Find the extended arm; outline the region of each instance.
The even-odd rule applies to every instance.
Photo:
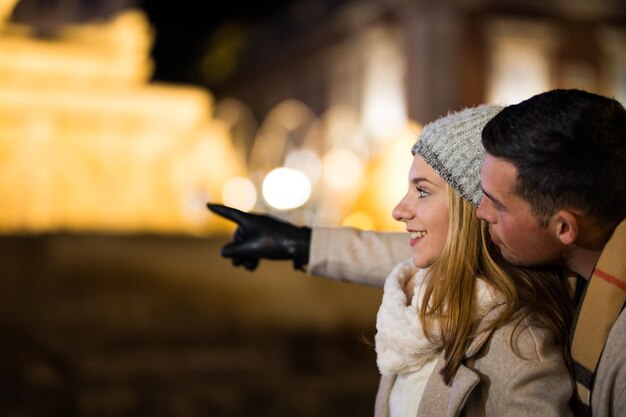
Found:
[[[267,215],[242,212],[233,208],[215,204],[208,204],[209,209],[219,215],[235,222],[238,226],[231,241],[222,248],[222,256],[229,258],[235,266],[241,265],[250,270],[254,270],[261,259],[286,260],[293,260],[295,269],[303,269],[308,263],[308,273],[328,278],[382,287],[386,276],[398,262],[408,259],[412,255],[406,233],[385,233],[359,230],[345,227],[317,228],[299,227]]]
[[[244,212],[230,207],[214,204],[207,204],[208,208],[215,213],[238,224],[231,242],[222,247],[221,255],[230,259],[235,266],[243,265],[246,269],[253,270],[258,266],[260,259],[285,260],[293,260],[295,269],[303,269],[308,262],[311,237],[311,229],[307,227],[299,227],[271,216]]]
[[[308,273],[329,278],[373,286],[382,287],[387,276],[398,263],[410,258],[412,254],[407,233],[364,231],[347,227],[314,227],[312,233],[312,241],[309,259]]]

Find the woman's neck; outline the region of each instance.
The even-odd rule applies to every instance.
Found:
[[[415,287],[417,279],[417,274],[415,274],[405,283],[404,288],[404,292],[406,296],[406,301],[407,305],[410,305],[412,301],[415,290]]]

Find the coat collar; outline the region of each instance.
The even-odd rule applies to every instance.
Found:
[[[474,356],[480,351],[491,335],[494,329],[488,327],[493,324],[493,322],[499,318],[505,307],[504,302],[496,305],[492,308],[480,319],[476,335],[470,343],[464,355],[465,360],[471,358]]]
[[[450,417],[457,417],[473,391],[478,385],[480,381],[480,376],[474,371],[462,363],[458,368],[451,385],[446,385],[440,375],[440,371],[445,362],[441,356],[427,383],[424,394],[421,399],[417,415],[419,417],[441,416]]]
[[[418,417],[425,417],[435,415],[450,417],[457,417],[475,388],[479,385],[481,379],[479,374],[466,364],[471,363],[489,339],[494,330],[488,326],[500,317],[501,313],[505,306],[501,304],[495,306],[485,314],[479,323],[477,334],[468,347],[464,355],[465,359],[458,369],[450,386],[445,384],[439,373],[445,362],[442,355],[431,375],[424,392],[429,394],[422,397],[418,411]]]
[[[429,417],[435,415],[449,417],[457,417],[463,408],[471,394],[480,382],[479,374],[463,363],[459,367],[451,385],[446,385],[440,375],[441,370],[445,363],[442,353],[428,381],[424,391],[426,395],[422,396],[417,417]],[[464,356],[466,362],[472,362],[476,356],[487,342],[494,330],[488,328],[491,323],[498,318],[504,308],[504,304],[499,304],[487,312],[480,321],[476,335],[470,344]],[[381,376],[376,400],[375,417],[389,417],[389,398],[396,376],[392,375]]]

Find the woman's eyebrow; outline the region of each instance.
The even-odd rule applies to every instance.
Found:
[[[428,179],[424,177],[415,177],[411,179],[411,183],[415,185],[416,185],[421,182],[427,182],[434,185],[434,183]]]

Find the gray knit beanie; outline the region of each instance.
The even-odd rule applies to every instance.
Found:
[[[425,126],[417,142],[413,145],[412,150],[413,155],[418,154],[451,186],[464,198],[468,200],[475,206],[479,205],[483,195],[480,184],[480,170],[485,152],[481,142],[481,132],[486,123],[502,110],[503,106],[491,105],[481,105],[449,114],[430,123]]]

